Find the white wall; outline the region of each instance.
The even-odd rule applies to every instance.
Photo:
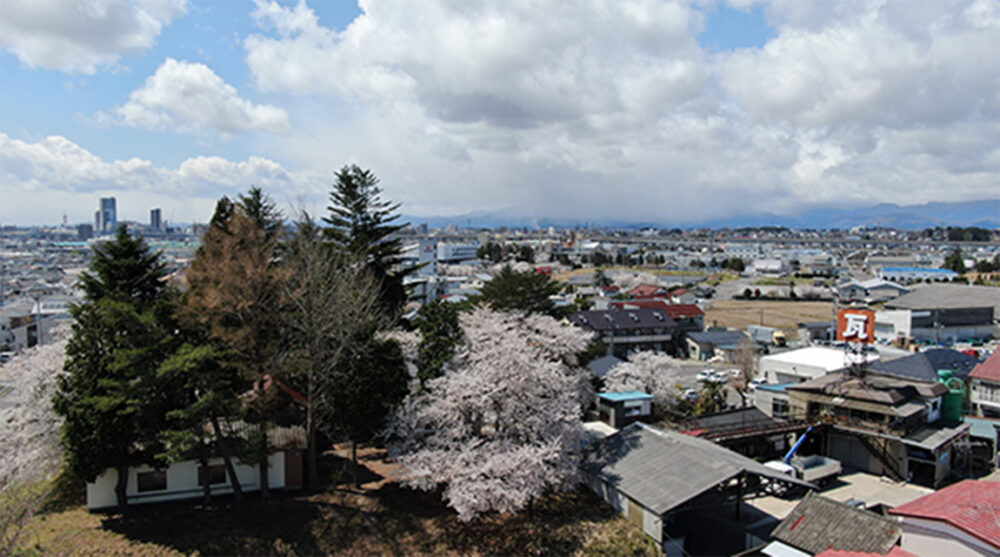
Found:
[[[877,340],[891,341],[899,337],[907,337],[911,336],[911,310],[885,310],[876,312],[876,320],[875,335]]]
[[[902,529],[901,548],[918,555],[934,555],[954,557],[979,557],[985,555],[1000,555],[1000,541],[997,546],[992,546],[943,522],[908,517],[904,516]]]
[[[138,492],[137,474],[154,470],[147,466],[130,468],[126,492],[128,503],[132,504],[202,497],[203,490],[198,481],[198,469],[200,464],[197,460],[174,462],[167,469],[167,489],[163,491]],[[116,469],[108,469],[93,482],[87,483],[87,505],[90,510],[117,506],[115,487],[118,476]],[[278,452],[270,455],[268,472],[269,488],[283,488],[285,484],[285,459],[284,452]],[[259,491],[259,466],[241,464],[234,460],[236,474],[244,491]],[[224,494],[232,492],[232,484],[228,483],[212,486],[212,494]],[[209,459],[209,466],[224,464],[221,458]]]

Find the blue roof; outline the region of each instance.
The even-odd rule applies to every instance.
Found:
[[[938,274],[958,275],[954,271],[947,269],[926,268],[912,267],[885,267],[881,270],[884,272],[914,272]]]
[[[962,420],[971,424],[970,435],[976,437],[990,439],[996,442],[998,438],[998,428],[1000,428],[1000,422],[993,420],[979,419],[966,416]]]
[[[757,390],[763,390],[773,392],[785,392],[788,387],[798,383],[784,383],[782,384],[762,384],[757,386]]]
[[[654,399],[652,395],[638,391],[628,391],[624,392],[614,392],[600,393],[599,397],[610,401],[617,402],[636,400]]]

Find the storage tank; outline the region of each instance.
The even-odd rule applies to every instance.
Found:
[[[947,421],[962,421],[962,410],[965,397],[965,385],[961,380],[953,376],[952,370],[938,370],[939,381],[948,387],[948,393],[944,395],[943,400],[941,418]]]

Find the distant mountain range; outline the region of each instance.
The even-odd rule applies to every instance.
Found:
[[[462,228],[496,228],[500,227],[533,228],[589,226],[628,229],[675,227],[684,228],[727,228],[781,226],[790,228],[847,229],[857,226],[880,227],[915,230],[938,226],[976,226],[991,229],[1000,228],[1000,198],[979,201],[959,202],[936,202],[919,205],[901,205],[884,203],[862,208],[843,209],[824,207],[809,209],[797,215],[751,214],[688,223],[682,226],[667,222],[574,219],[527,215],[515,209],[472,212],[460,215],[441,217],[414,216],[404,215],[401,220],[417,225],[425,223],[432,228],[442,228],[452,225]]]

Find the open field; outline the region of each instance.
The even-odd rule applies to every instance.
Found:
[[[745,330],[748,325],[761,324],[790,331],[796,330],[799,322],[831,321],[832,317],[832,308],[830,302],[803,302],[752,300],[715,300],[706,312],[705,322],[707,326],[723,326]]]
[[[362,488],[354,490],[342,484],[315,494],[276,493],[269,502],[262,502],[255,493],[239,507],[227,496],[206,507],[199,500],[133,507],[126,515],[89,513],[81,504],[35,517],[25,547],[28,553],[70,555],[177,555],[181,554],[224,555],[318,555],[424,554],[503,555],[551,554],[562,555],[655,555],[654,546],[640,530],[583,487],[573,492],[548,496],[535,504],[532,513],[489,515],[466,524],[459,521],[456,514],[442,503],[440,494],[410,490],[379,474],[389,467],[379,454],[368,453],[362,460]]]

